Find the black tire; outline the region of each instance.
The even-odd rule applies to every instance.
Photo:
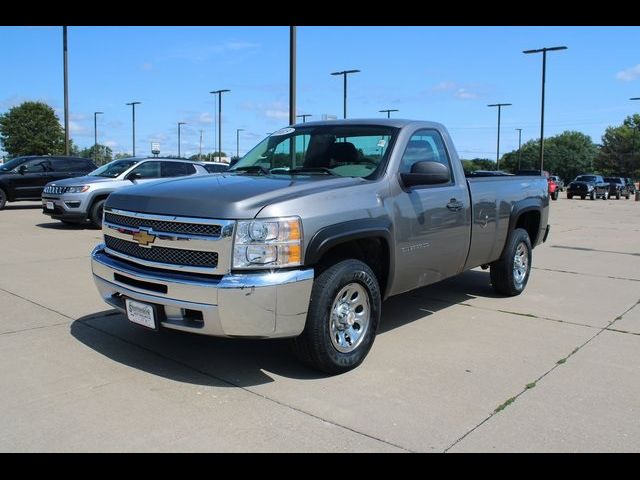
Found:
[[[571,200],[573,197],[573,195],[568,193],[567,195],[567,199]]]
[[[604,192],[602,195],[602,199],[605,200],[607,200],[609,198],[609,194],[608,192]]]
[[[590,196],[590,200],[594,200],[597,199],[597,194],[595,190],[595,189],[591,192]]]
[[[520,228],[516,228],[511,232],[501,258],[494,262],[490,266],[490,275],[492,286],[497,293],[508,296],[515,296],[520,294],[524,291],[530,275],[532,255],[532,248],[530,239],[526,230]],[[519,282],[515,275],[514,260],[521,244],[524,248],[523,254],[526,253],[527,263],[524,269],[524,276]]]
[[[616,195],[616,199],[619,200],[621,196],[619,191],[618,193],[617,191]]]
[[[292,340],[292,349],[299,359],[314,368],[330,374],[340,374],[355,368],[364,360],[374,341],[381,314],[381,294],[376,276],[366,264],[358,260],[350,259],[339,262],[325,270],[314,280],[305,328],[301,335]],[[367,295],[368,305],[370,312],[368,324],[361,338],[354,349],[345,353],[339,351],[331,338],[332,308],[335,302],[339,301],[338,294],[351,285],[360,286]]]
[[[625,198],[627,201],[630,197],[630,195],[626,195]]]
[[[1,210],[5,207],[7,199],[6,192],[5,194],[4,190],[0,189],[0,210]]]
[[[552,197],[551,195],[552,200],[557,200],[558,198],[558,196],[559,194],[557,190],[553,192]]]
[[[92,206],[90,210],[89,219],[93,227],[98,228],[98,229],[102,227],[103,207],[104,207],[105,199],[101,199],[96,201]]]
[[[583,201],[585,198],[585,196],[582,195],[581,198]]]

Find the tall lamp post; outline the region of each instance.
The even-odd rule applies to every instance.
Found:
[[[313,115],[311,114],[299,114],[301,115],[296,115],[296,118],[302,118],[302,122],[305,123],[307,117],[309,117]]]
[[[132,152],[132,156],[136,157],[135,156],[135,105],[139,104],[142,102],[135,101],[134,102],[126,103],[126,105],[128,105],[132,106],[132,145],[133,143]]]
[[[400,110],[396,109],[382,109],[384,110],[379,110],[380,113],[387,113],[387,118],[390,118],[390,112],[397,112]]]
[[[218,153],[219,159],[221,156],[222,149],[221,142],[221,119],[222,107],[221,105],[222,93],[230,92],[230,89],[222,89],[220,90],[212,91],[209,93],[218,95]],[[214,160],[215,162],[215,155]]]
[[[181,126],[186,124],[186,122],[179,122],[177,123],[178,131],[178,158],[181,158]]]
[[[94,112],[94,162],[97,162],[98,143],[97,124],[97,115],[102,114],[104,114],[104,112]]]
[[[241,128],[240,129],[236,129],[236,141],[237,139],[236,146],[236,157],[239,158],[239,134],[240,132],[246,130]]]
[[[70,156],[70,146],[69,123],[68,93],[68,60],[67,37],[67,26],[63,26],[63,65],[64,87],[64,102],[65,146],[65,155]]]
[[[521,168],[521,135],[522,129],[520,128],[518,128],[514,130],[516,130],[519,132],[518,155],[518,170],[522,169]]]
[[[504,106],[510,106],[513,104],[507,103],[500,103],[498,104],[491,104],[486,106],[491,107],[498,107],[498,123],[497,142],[496,165],[496,170],[499,170],[499,156],[500,136],[500,132],[501,112],[501,108]]]
[[[635,150],[636,134],[636,130],[640,131],[640,125],[636,125],[634,129],[632,135],[633,133],[632,151],[631,164],[633,167],[633,163],[635,155]],[[640,100],[640,97],[633,97],[628,100],[634,101],[637,100]]]
[[[296,101],[296,26],[290,26],[290,60],[289,83],[289,124],[292,125],[295,123]]]
[[[353,73],[359,73],[361,70],[354,69],[352,70],[348,70],[337,72],[333,72],[330,74],[335,76],[339,75],[343,75],[344,79],[343,88],[343,118],[346,119],[347,117],[347,75]]]
[[[545,95],[546,64],[546,57],[547,51],[567,50],[567,46],[558,46],[556,47],[546,47],[539,49],[527,50],[523,51],[524,54],[543,53],[542,80],[541,109],[540,145],[540,150],[539,154],[540,164],[540,172],[542,173],[544,165],[544,117]]]

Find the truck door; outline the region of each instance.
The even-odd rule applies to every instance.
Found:
[[[408,142],[399,167],[399,173],[409,173],[413,164],[420,161],[435,161],[446,165],[451,173],[450,183],[414,186],[409,188],[403,187],[395,197],[395,219],[397,248],[396,253],[396,272],[402,272],[398,284],[399,291],[405,291],[436,282],[459,273],[465,261],[468,252],[470,237],[470,212],[469,197],[465,178],[457,178],[457,171],[453,168],[440,133],[434,129],[422,129],[414,133]]]

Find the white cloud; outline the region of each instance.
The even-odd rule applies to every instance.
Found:
[[[264,113],[266,117],[281,120],[288,120],[289,116],[289,114],[288,110],[271,109],[267,109]]]
[[[199,116],[199,122],[203,124],[212,124],[213,122],[213,118],[210,112],[202,112]]]
[[[448,91],[452,90],[456,88],[456,83],[449,81],[441,81],[432,88],[432,90],[437,91]]]
[[[260,48],[261,44],[249,42],[237,41],[228,41],[223,43],[207,45],[205,44],[176,47],[171,49],[166,56],[169,58],[175,58],[188,60],[194,62],[202,62],[214,55],[230,52],[237,52],[243,50],[254,50]]]
[[[471,92],[464,88],[458,88],[455,94],[456,97],[460,99],[475,99],[479,97],[478,93]]]
[[[632,81],[639,77],[640,77],[640,64],[635,66],[621,71],[616,74],[616,79],[623,81]]]
[[[102,142],[102,144],[112,149],[112,150],[119,145],[119,143],[115,141],[109,140]]]
[[[87,117],[87,115],[83,113],[70,113],[69,116],[70,121],[75,120],[82,121],[86,119]]]
[[[88,129],[79,123],[75,121],[69,120],[69,130],[71,134],[83,136],[83,135],[87,135],[90,133]]]

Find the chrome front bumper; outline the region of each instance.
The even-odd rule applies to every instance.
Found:
[[[313,269],[306,269],[255,273],[229,274],[219,277],[177,272],[160,272],[138,267],[105,254],[104,244],[100,244],[92,251],[91,260],[94,280],[101,296],[107,303],[125,313],[125,297],[156,305],[160,314],[160,324],[164,327],[212,336],[269,338],[298,336],[304,329],[314,275]]]

